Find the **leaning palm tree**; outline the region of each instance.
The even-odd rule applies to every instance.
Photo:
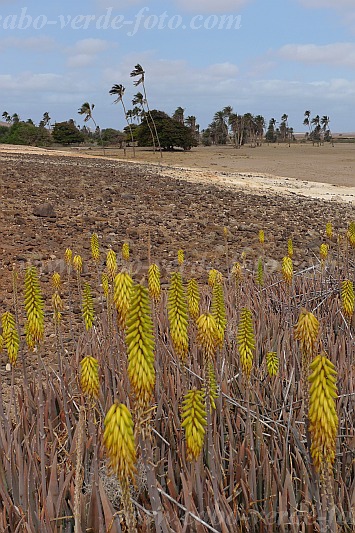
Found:
[[[131,125],[128,119],[127,114],[126,108],[123,100],[123,96],[125,91],[125,87],[121,84],[115,84],[109,92],[110,95],[114,95],[117,96],[116,100],[113,102],[116,103],[121,102],[123,109],[125,117],[130,133],[131,140],[133,149],[133,155],[135,158],[135,149],[133,133]]]
[[[181,124],[184,124],[184,115],[185,109],[180,106],[179,106],[175,111],[173,115],[172,114],[172,118]]]
[[[145,85],[145,71],[141,65],[137,64],[134,68],[130,74],[131,77],[139,77],[134,83],[136,87],[141,84],[143,88],[144,98],[147,108],[148,115],[152,122],[160,153],[162,158],[162,151],[156,125],[152,116],[150,110],[147,98],[146,90]]]
[[[102,137],[101,130],[93,117],[92,112],[95,106],[95,104],[91,104],[91,106],[88,102],[84,102],[80,108],[79,107],[78,113],[82,115],[85,115],[84,122],[89,122],[87,121],[92,120],[95,126],[95,130],[99,132],[100,141],[102,146],[103,152],[105,155],[105,151]]]
[[[307,110],[306,110],[304,114],[305,119],[304,117],[303,125],[308,126],[309,130],[309,138],[313,137],[312,136],[312,128],[310,119],[311,111]]]
[[[12,121],[12,119],[10,115],[7,111],[4,111],[2,115],[2,117],[6,122],[6,123],[10,124]]]
[[[334,146],[334,142],[329,125],[330,121],[330,117],[326,115],[323,115],[320,122],[321,123],[324,134],[324,139],[331,142],[332,144],[332,146]]]
[[[132,103],[134,106],[139,105],[150,132],[152,138],[153,148],[154,154],[156,150],[155,137],[149,121],[148,116],[145,109],[145,105],[147,105],[147,103],[142,93],[138,92],[132,99]]]
[[[50,123],[51,117],[50,117],[48,112],[44,112],[42,120],[44,127],[48,126],[48,128],[50,127]]]
[[[313,144],[313,146],[316,140],[319,146],[321,140],[320,137],[320,133],[321,129],[320,124],[320,117],[321,116],[317,115],[315,117],[311,119],[311,124],[314,126],[312,138]]]

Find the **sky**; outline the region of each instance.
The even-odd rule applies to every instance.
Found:
[[[268,121],[272,117],[279,121],[285,112],[289,117],[289,124],[297,132],[306,130],[303,124],[304,110],[310,110],[312,115],[329,115],[332,132],[355,132],[355,0],[172,0],[168,2],[155,0],[83,0],[54,2],[28,0],[25,4],[17,0],[0,0],[0,112],[18,113],[23,121],[31,118],[38,124],[44,112],[48,112],[52,123],[73,118],[80,126],[84,122],[77,112],[83,101],[95,104],[93,116],[101,128],[110,127],[121,129],[125,126],[122,110],[108,93],[113,84],[122,84],[126,88],[124,96],[126,107],[131,108],[132,97],[140,88],[134,87],[130,73],[138,62],[146,72],[146,88],[150,107],[172,114],[179,105],[185,109],[185,116],[194,115],[201,129],[207,127],[216,111],[232,105],[234,112],[260,114]]]

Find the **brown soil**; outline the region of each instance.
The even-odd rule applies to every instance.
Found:
[[[332,221],[335,230],[344,232],[350,220],[354,218],[353,204],[311,198],[327,191],[328,198],[342,199],[338,187],[325,185],[321,190],[313,190],[308,183],[256,175],[251,177],[203,170],[185,170],[180,167],[160,167],[155,164],[140,164],[112,159],[77,157],[61,152],[46,152],[34,149],[0,147],[0,187],[1,203],[0,220],[1,264],[0,315],[7,310],[13,311],[12,272],[13,265],[20,270],[19,283],[23,283],[23,269],[30,263],[38,267],[46,300],[46,312],[50,313],[51,275],[55,270],[65,274],[64,251],[68,246],[84,257],[84,278],[96,284],[97,280],[90,258],[90,237],[93,232],[98,233],[103,253],[111,246],[119,253],[123,240],[130,242],[134,278],[139,282],[146,274],[148,258],[148,234],[151,234],[152,259],[160,264],[165,285],[168,280],[168,273],[177,267],[176,255],[179,248],[184,249],[186,260],[185,267],[186,275],[206,279],[207,269],[214,267],[226,272],[225,250],[223,228],[227,227],[229,232],[228,241],[229,264],[241,260],[241,252],[246,252],[247,268],[254,269],[261,250],[258,241],[258,231],[262,228],[265,232],[265,270],[271,272],[279,269],[281,259],[286,253],[288,238],[292,237],[295,251],[294,264],[297,271],[319,260],[319,247],[323,239],[326,221]],[[195,153],[164,155],[164,166],[172,158],[185,158],[186,166],[191,168],[198,159],[200,150]],[[56,217],[41,217],[34,214],[35,207],[51,202],[56,213]],[[5,389],[10,383],[11,373],[4,370],[8,359],[4,352],[1,357],[1,378]],[[54,333],[50,331],[48,349],[55,348]],[[63,292],[64,301],[69,297],[64,283]],[[80,321],[80,308],[73,310]],[[343,193],[353,195],[355,191],[350,188]],[[104,254],[102,254],[101,271],[104,267]],[[302,197],[301,194],[309,194],[310,198]],[[353,196],[345,196],[352,202]]]
[[[353,201],[355,190],[327,185],[317,191],[312,189],[312,184],[303,181],[255,175],[251,176],[156,166],[151,164],[138,164],[102,158],[72,157],[61,152],[52,152],[48,155],[38,155],[30,149],[21,153],[0,153],[0,177],[2,204],[0,234],[3,249],[2,268],[7,270],[14,261],[20,266],[32,262],[41,268],[44,274],[64,266],[60,263],[66,246],[89,259],[90,235],[97,232],[106,251],[109,245],[118,251],[124,239],[129,239],[135,264],[139,268],[147,261],[147,237],[150,230],[152,243],[152,258],[169,270],[174,267],[177,249],[184,248],[189,272],[198,277],[210,267],[224,268],[223,226],[228,228],[230,261],[239,260],[242,252],[246,251],[251,265],[259,251],[257,246],[259,228],[264,229],[266,237],[265,253],[272,269],[285,253],[287,238],[293,237],[295,249],[295,266],[300,268],[315,260],[323,237],[326,221],[331,220],[336,230],[343,230],[354,216]],[[34,216],[33,209],[46,202],[53,203],[57,218]],[[346,195],[350,204],[327,202],[301,196],[309,193],[310,197],[325,194],[338,201]],[[190,166],[201,150],[187,154],[171,155],[167,157],[187,157]],[[338,178],[342,183],[342,174],[337,173]]]

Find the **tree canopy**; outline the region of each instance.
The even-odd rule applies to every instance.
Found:
[[[191,149],[192,146],[197,146],[197,142],[192,133],[191,129],[173,119],[163,111],[153,110],[150,113],[154,121],[159,138],[161,147],[165,150],[172,150],[175,148],[182,148],[185,150]],[[136,128],[135,134],[139,146],[153,146],[151,132],[147,121],[151,119],[147,116],[142,121],[140,125]]]
[[[56,123],[53,129],[52,136],[54,141],[61,144],[66,145],[72,144],[79,143],[83,142],[84,138],[83,134],[75,125],[73,119],[68,121]]]

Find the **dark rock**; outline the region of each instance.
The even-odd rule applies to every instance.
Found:
[[[35,206],[33,210],[33,214],[36,216],[47,218],[55,218],[56,214],[53,205],[49,203],[43,203],[42,205],[36,206]]]

